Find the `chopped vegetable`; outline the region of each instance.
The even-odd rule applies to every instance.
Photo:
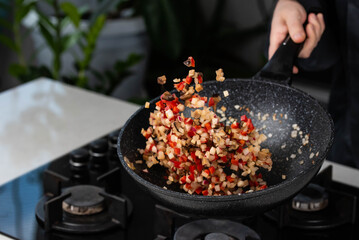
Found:
[[[182,63],[184,63],[184,65],[186,65],[188,67],[195,67],[195,62],[193,58],[194,57],[188,57],[188,59]]]
[[[166,83],[166,76],[164,75],[157,78],[157,80],[158,84],[163,85]]]
[[[216,73],[216,80],[222,82],[225,80],[224,74],[222,69],[221,68],[217,70]]]
[[[203,80],[201,74],[192,69],[183,80],[176,80],[175,88],[180,92],[180,96],[166,92],[161,95],[161,99],[156,104],[155,110],[150,113],[149,121],[150,127],[141,131],[142,135],[146,138],[146,148],[139,150],[148,169],[158,163],[167,169],[168,176],[164,176],[168,184],[179,183],[181,188],[190,194],[210,195],[223,195],[240,194],[260,190],[267,188],[267,184],[263,179],[262,174],[256,174],[259,167],[271,171],[272,165],[270,150],[261,148],[260,144],[266,140],[266,136],[258,133],[250,118],[244,115],[239,120],[229,117],[228,127],[220,122],[227,119],[224,115],[226,109],[223,105],[218,111],[222,117],[215,113],[217,104],[221,101],[220,95],[216,94],[209,98],[198,95],[195,91],[200,92],[203,88],[202,84]],[[218,81],[224,81],[223,69],[216,70]],[[194,61],[191,57],[184,62],[186,66],[194,67]],[[191,109],[190,117],[183,115],[184,108]],[[228,92],[224,91],[224,97],[228,96]]]

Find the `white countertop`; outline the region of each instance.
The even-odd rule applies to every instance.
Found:
[[[139,109],[136,105],[57,82],[42,78],[0,93],[0,185],[50,161],[86,143],[121,127],[132,113]]]
[[[80,146],[121,127],[132,114],[137,110],[139,106],[74,87],[46,79],[38,79],[9,90],[0,94],[0,185],[52,160]],[[322,168],[333,164],[333,179],[337,181],[359,187],[359,170],[330,162],[325,161]]]

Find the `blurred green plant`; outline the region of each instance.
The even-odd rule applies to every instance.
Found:
[[[215,75],[214,70],[220,67],[224,68],[226,77],[247,77],[252,76],[255,71],[247,59],[238,56],[234,48],[239,46],[243,46],[254,38],[266,32],[267,17],[265,16],[260,24],[251,28],[243,30],[239,30],[227,23],[224,17],[227,0],[217,0],[212,14],[208,18],[205,13],[208,9],[203,7],[203,0],[201,5],[200,0],[184,0],[180,1],[158,0],[139,0],[141,12],[145,18],[148,33],[151,39],[152,51],[150,58],[146,83],[148,89],[152,90],[148,92],[153,97],[159,95],[161,90],[157,85],[156,80],[158,76],[166,74],[168,79],[184,75],[186,70],[182,65],[178,63],[184,60],[189,56],[193,56],[196,61],[196,69],[200,69],[204,74],[207,79],[214,79]],[[169,89],[173,86],[170,80],[166,85],[166,89]],[[263,8],[263,4],[257,5]],[[262,0],[257,1],[262,3]]]
[[[113,91],[118,83],[119,79],[123,79],[131,74],[130,68],[137,64],[142,58],[142,56],[134,53],[133,53],[128,56],[126,60],[119,60],[115,63],[113,67],[104,71],[105,72],[100,72],[94,69],[91,69],[91,72],[95,75],[97,79],[102,79],[101,84],[97,84],[95,87],[96,91],[108,95]]]
[[[15,75],[26,75],[30,69],[26,60],[24,54],[22,47],[22,41],[33,29],[29,29],[25,34],[21,34],[21,25],[22,21],[27,15],[36,5],[36,1],[15,0],[11,3],[10,1],[4,2],[0,2],[0,9],[5,12],[12,13],[13,19],[8,19],[4,14],[0,18],[0,25],[3,29],[0,35],[0,42],[4,45],[10,49],[15,52],[18,58],[18,64],[12,64],[9,69],[10,74]],[[31,69],[33,72],[32,74],[36,75],[35,72],[38,69]]]
[[[110,95],[114,91],[116,87],[124,78],[128,77],[132,73],[131,68],[139,62],[143,57],[138,54],[133,53],[128,56],[126,60],[117,60],[114,64],[112,68],[107,69],[102,72],[90,67],[88,70],[96,77],[97,81],[92,86],[88,85],[86,81],[83,83],[86,83],[81,86],[87,89],[95,91],[106,95]],[[64,76],[64,82],[74,85],[78,80],[78,76]]]
[[[0,42],[15,52],[18,58],[17,63],[10,64],[9,73],[18,79],[22,82],[26,82],[39,77],[48,77],[56,80],[60,80],[77,86],[110,94],[110,89],[105,90],[97,86],[93,87],[88,83],[88,75],[92,74],[98,77],[101,85],[112,87],[121,82],[125,76],[130,74],[129,68],[139,62],[141,58],[139,55],[133,54],[125,61],[119,61],[114,64],[114,70],[113,78],[103,77],[108,75],[109,69],[105,73],[95,72],[90,66],[96,46],[97,41],[106,21],[106,14],[108,13],[121,2],[128,2],[125,0],[102,0],[96,10],[92,12],[85,6],[81,7],[76,7],[72,2],[61,2],[58,0],[43,0],[51,9],[52,15],[45,13],[39,6],[39,1],[27,0],[16,0],[12,3],[7,4],[0,1],[0,10],[9,11],[13,13],[14,19],[7,19],[4,17],[0,17],[0,25],[7,30],[9,34],[0,34]],[[39,30],[41,35],[45,41],[46,45],[52,53],[53,59],[50,68],[46,66],[39,66],[32,64],[34,59],[37,54],[43,47],[35,50],[30,58],[26,60],[22,46],[23,41],[36,26]],[[81,52],[80,56],[75,56],[75,68],[78,73],[74,76],[61,76],[60,72],[62,67],[61,59],[64,53],[68,51],[76,44],[80,47]],[[37,23],[34,27],[30,28],[24,33],[21,32],[21,23],[30,11],[35,11],[38,17]],[[81,20],[85,15],[89,16],[89,25],[86,29],[81,26]],[[73,27],[73,31],[64,31],[71,23]]]

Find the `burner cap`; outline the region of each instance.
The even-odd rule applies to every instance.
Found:
[[[240,240],[244,239],[261,240],[257,233],[248,227],[241,224],[237,222],[226,220],[204,219],[205,220],[197,220],[189,223],[182,226],[176,231],[174,236],[174,240],[193,240],[197,239],[212,240],[214,239],[219,240]]]
[[[103,190],[99,187],[88,185],[79,185],[72,187],[66,188],[63,192],[64,194],[71,193],[71,196],[65,199],[62,204],[63,210],[71,214],[76,215],[90,215],[98,213],[104,210],[104,198],[99,194]]]
[[[292,208],[296,210],[303,211],[310,211],[308,212],[318,211],[324,209],[328,204],[328,193],[324,190],[326,189],[316,184],[310,183],[307,187],[303,189],[300,193],[293,198],[292,203]]]
[[[223,233],[209,233],[211,234],[207,234],[204,239],[205,240],[230,240],[234,238],[231,238],[225,234]]]

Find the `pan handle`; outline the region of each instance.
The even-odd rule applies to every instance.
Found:
[[[253,78],[255,79],[264,80],[281,83],[287,85],[291,85],[291,77],[294,63],[304,43],[296,43],[291,39],[289,34],[279,47],[272,57],[267,63]]]
[[[276,82],[286,85],[291,85],[292,81],[291,80],[292,73],[294,64],[297,59],[297,57],[305,42],[300,43],[296,43],[292,40],[288,34],[286,38],[279,47],[272,57],[267,63],[253,78],[254,79]],[[307,9],[307,13],[314,13],[316,14],[324,12],[322,8],[315,6],[317,7],[310,7]],[[305,30],[307,23],[307,19],[303,25]]]

